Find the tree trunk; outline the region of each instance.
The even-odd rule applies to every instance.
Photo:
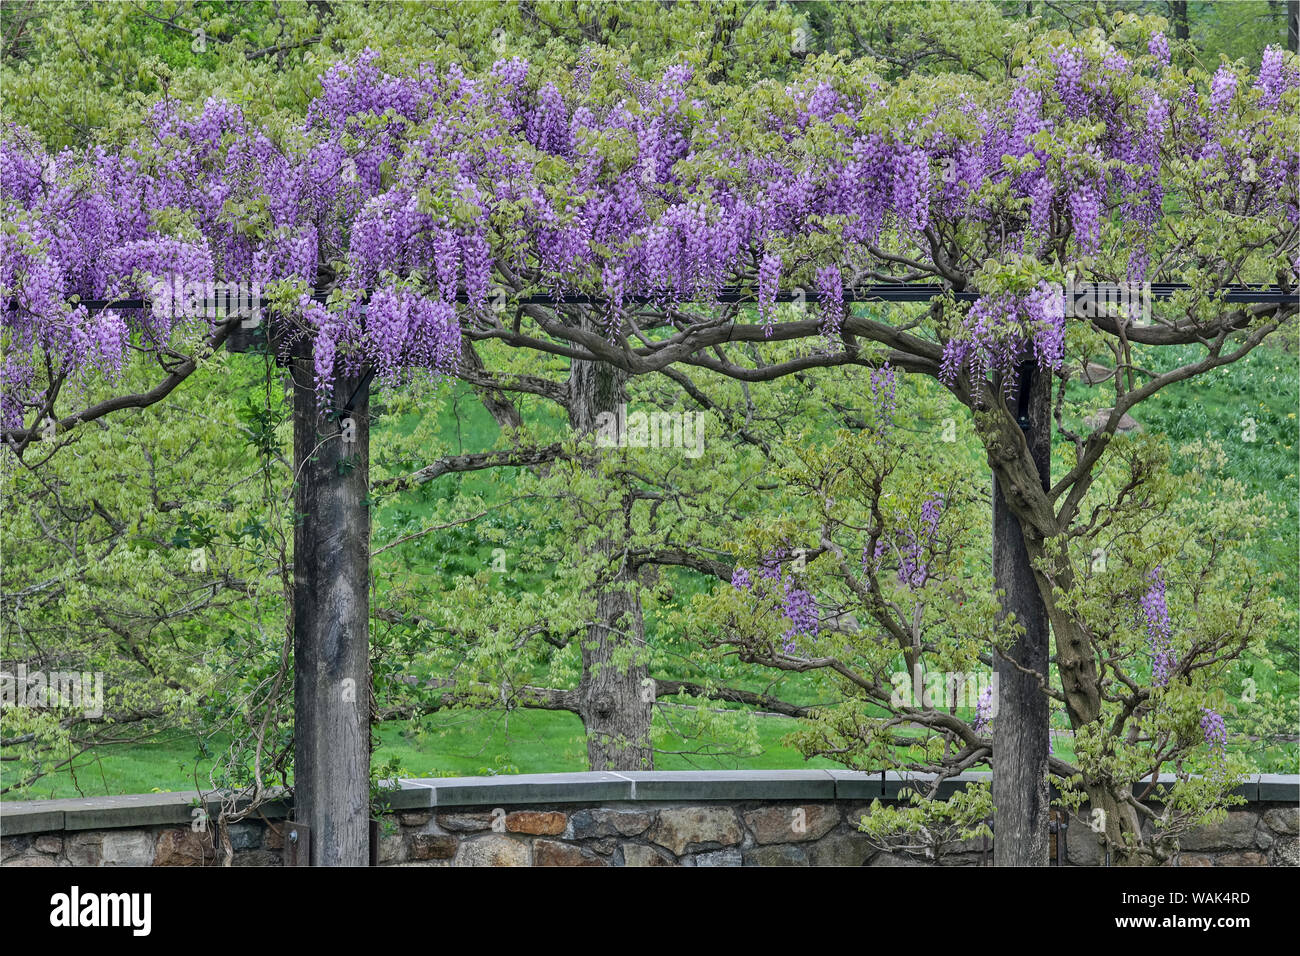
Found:
[[[339,378],[327,408],[318,407],[311,356],[299,354],[293,363],[295,475],[294,601],[295,714],[294,819],[310,828],[310,864],[366,866],[369,859],[369,691],[368,630],[370,516],[368,508],[368,380]]]
[[[647,651],[644,638],[644,626],[636,585],[636,572],[629,568],[617,534],[612,534],[598,542],[598,551],[607,562],[595,586],[595,616],[582,642],[582,675],[579,687],[579,709],[585,727],[589,765],[592,770],[653,770],[650,730],[654,696],[650,690]],[[574,361],[570,379],[570,425],[580,434],[595,429],[600,413],[618,414],[620,404],[625,402],[626,373],[604,363]]]
[[[1113,865],[1160,863],[1169,857],[1172,847],[1143,836],[1140,815],[1124,793],[1132,783],[1085,772],[1082,786],[1090,800],[1083,819],[1097,834]],[[1056,657],[1067,714],[1077,737],[1083,728],[1099,719],[1102,705],[1096,652],[1088,632],[1056,604],[1046,577],[1039,577],[1040,594],[1044,595],[1055,640]],[[1052,554],[1052,577],[1063,592],[1075,587],[1075,575],[1067,555]],[[1040,542],[1035,542],[1031,555],[1037,559],[1045,556]]]
[[[1042,490],[1050,476],[1050,376],[1036,376],[1023,410],[1024,432],[1034,469],[1029,468],[1015,425],[1008,419],[986,419],[992,428],[982,436],[995,474],[994,532],[994,570],[997,587],[1005,592],[1004,611],[1014,611],[1027,630],[1010,652],[1025,668],[1047,677],[1049,623],[1067,715],[1076,734],[1102,717],[1102,704],[1098,654],[1089,631],[1056,601],[1053,585],[1063,593],[1073,592],[1077,580],[1068,552],[1046,547],[1057,526],[1053,509]],[[1048,815],[1048,698],[1038,689],[1039,679],[995,658],[999,684],[999,711],[994,723],[995,863],[1045,865]],[[1116,780],[1107,774],[1085,773],[1082,785],[1090,804],[1083,821],[1094,828],[1115,866],[1167,861],[1174,847],[1142,833],[1142,819],[1130,796],[1131,780]],[[1047,562],[1048,573],[1034,569],[1031,561]]]
[[[1169,0],[1170,12],[1174,25],[1176,39],[1187,40],[1190,36],[1190,28],[1188,4],[1185,0]]]
[[[998,681],[998,712],[993,724],[994,865],[1047,866],[1049,857],[1048,834],[1050,803],[1048,780],[1049,705],[1044,689],[1047,680],[1050,636],[1047,612],[1032,569],[1021,524],[1012,511],[995,476],[993,494],[993,565],[996,588],[1004,592],[1002,614],[1013,613],[1025,632],[1007,652],[1010,661],[995,655],[995,671]],[[1022,367],[1021,382],[1028,374],[1032,383],[1023,408],[1022,427],[1044,489],[1050,480],[1051,425],[1050,416],[1050,376],[1036,375]]]

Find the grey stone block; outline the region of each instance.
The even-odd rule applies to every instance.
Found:
[[[0,862],[20,856],[33,847],[34,837],[30,835],[15,835],[0,838]]]
[[[1191,851],[1214,850],[1234,850],[1252,846],[1258,818],[1255,813],[1247,811],[1230,811],[1223,822],[1193,829],[1179,839],[1181,850]]]
[[[739,867],[743,863],[741,850],[732,848],[723,850],[695,854],[691,861],[692,865],[703,867]]]
[[[867,865],[874,867],[915,867],[926,866],[927,864],[906,854],[898,854],[881,852],[871,859]]]
[[[447,859],[432,859],[428,860],[416,860],[390,864],[394,867],[449,867],[453,865],[451,860]]]
[[[840,800],[871,800],[884,798],[884,777],[878,773],[871,774],[845,770],[830,770],[826,772],[834,779],[836,798]]]
[[[397,781],[385,781],[385,788],[377,795],[377,801],[382,811],[416,811],[428,809],[433,806],[433,797],[429,787],[417,785],[407,779]],[[391,787],[396,782],[396,788]]]
[[[45,853],[58,853],[62,851],[63,841],[61,837],[53,834],[44,834],[36,837],[33,844],[38,851]]]
[[[1300,838],[1294,836],[1277,838],[1272,848],[1271,855],[1272,865],[1277,866],[1293,867],[1300,866]]]
[[[465,840],[461,845],[455,860],[456,866],[527,866],[531,864],[530,847],[526,842],[508,836],[496,834],[490,834]]]
[[[485,812],[479,813],[445,813],[436,815],[437,824],[441,829],[452,833],[485,831],[491,828],[493,823],[493,814]],[[425,826],[424,831],[429,831],[431,827]]]
[[[786,804],[761,807],[744,813],[743,818],[758,844],[775,844],[813,841],[823,836],[840,823],[840,812],[834,805],[816,804]]]
[[[781,844],[763,846],[756,846],[742,852],[743,866],[810,866],[804,847]]]
[[[654,811],[630,810],[619,810],[604,808],[593,808],[575,811],[570,816],[570,829],[569,836],[573,839],[583,839],[614,836],[631,837],[645,832],[655,820]]]
[[[193,818],[194,801],[199,795],[195,792],[135,795],[66,801],[65,815],[65,829],[71,830],[107,829],[142,826],[189,824]]]
[[[282,865],[282,860],[279,854],[268,850],[250,850],[236,853],[232,856],[231,865],[238,867],[270,867]]]
[[[634,783],[633,798],[637,800],[709,801],[718,800],[803,800],[832,799],[835,794],[834,781],[826,770],[765,770],[761,771],[638,771],[622,774]]]
[[[195,802],[201,796],[196,792],[179,792],[54,801],[64,813],[64,828],[70,830],[112,829],[132,827],[167,825],[189,825],[194,818]],[[288,804],[284,798],[274,795],[259,807],[259,814],[269,819],[278,819],[287,816]],[[219,801],[214,798],[205,800],[205,805],[211,817],[215,817],[220,809]],[[247,806],[248,802],[245,798],[236,804],[236,808]]]
[[[54,801],[32,801],[27,803],[14,801],[4,803],[0,816],[0,835],[5,837],[49,831],[58,831],[64,829],[64,810],[47,806]]]
[[[101,832],[87,832],[71,834],[65,838],[64,853],[70,864],[76,866],[99,867],[102,863],[102,842],[103,836]]]
[[[1087,825],[1073,818],[1067,828],[1066,847],[1068,864],[1078,866],[1099,866],[1104,864],[1104,854],[1098,835]]]
[[[261,847],[264,836],[264,826],[259,823],[245,821],[230,825],[228,829],[231,846],[234,851],[240,851],[257,849]]]
[[[833,833],[811,845],[806,849],[810,866],[862,866],[879,851],[871,845],[864,834],[852,831],[844,833]]]
[[[1297,835],[1300,831],[1300,807],[1286,807],[1267,810],[1263,815],[1263,821],[1270,830],[1278,834],[1289,835]]]
[[[122,830],[104,832],[102,839],[102,864],[106,866],[150,866],[154,860],[155,834],[146,830]]]
[[[401,825],[405,827],[422,827],[429,823],[433,815],[432,810],[416,810],[412,811],[404,811],[397,814],[398,819]]]
[[[379,841],[378,861],[381,865],[403,861],[407,859],[408,854],[406,842],[401,832],[387,834],[381,833]]]
[[[1265,802],[1274,801],[1293,805],[1300,804],[1300,776],[1279,774],[1261,774],[1256,779],[1258,790],[1257,795],[1249,798]]]
[[[576,802],[597,803],[632,799],[632,783],[622,775],[606,772],[565,774],[536,774],[440,779],[410,779],[402,782],[425,787],[430,793],[432,807],[481,806],[498,806]]]
[[[691,847],[724,846],[740,844],[744,834],[733,808],[724,806],[698,806],[666,809],[660,812],[658,822],[647,836],[651,841],[670,850],[679,857]]]
[[[624,865],[631,867],[645,867],[649,866],[658,867],[677,865],[674,859],[667,854],[652,847],[638,844],[626,844],[623,848]]]

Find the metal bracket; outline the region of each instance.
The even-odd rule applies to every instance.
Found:
[[[358,398],[361,394],[363,389],[367,389],[376,374],[372,367],[366,370],[355,389],[340,413],[341,417],[349,415],[354,411]]]
[[[304,824],[291,821],[285,823],[283,862],[285,866],[310,866],[310,851],[311,845],[310,828]]]
[[[1051,836],[1050,865],[1055,866],[1068,865],[1067,837],[1068,827],[1068,812],[1064,810],[1050,810],[1049,832]]]

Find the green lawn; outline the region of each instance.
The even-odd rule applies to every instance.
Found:
[[[462,776],[587,770],[581,722],[576,715],[561,712],[520,710],[507,714],[463,710],[439,712],[417,721],[388,722],[379,729],[381,745],[372,758],[376,767],[396,758],[404,776]],[[52,774],[23,794],[23,799],[43,799],[210,788],[206,773],[211,760],[201,757],[194,736],[174,734],[130,747],[110,748],[78,758],[75,771]],[[750,769],[836,766],[827,760],[807,760],[779,740],[792,729],[793,719],[762,718],[757,726],[762,753],[753,756],[664,754],[657,757],[656,769]],[[660,727],[655,746],[668,750],[697,749],[700,742],[676,739]],[[209,750],[218,751],[228,742],[219,736],[208,741]]]

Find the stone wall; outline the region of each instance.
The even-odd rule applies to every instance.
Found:
[[[905,783],[896,777],[832,771],[769,771],[765,772],[599,773],[400,781],[387,798],[376,850],[380,865],[433,866],[558,866],[925,865],[925,861],[875,849],[856,826],[872,799],[895,800]],[[214,848],[213,834],[203,827],[198,794],[155,794],[124,797],[0,804],[0,863],[7,866],[220,865],[223,854]],[[1264,775],[1241,788],[1248,804],[1231,812],[1226,821],[1184,836],[1180,866],[1297,866],[1300,778]],[[234,866],[282,865],[288,806],[279,800],[259,809],[257,818],[234,824],[227,830]],[[1105,865],[1094,834],[1077,820],[1063,829],[1063,862],[1069,865]],[[949,849],[942,865],[991,864],[991,841],[975,840]],[[944,784],[947,794],[982,775],[970,774]]]

